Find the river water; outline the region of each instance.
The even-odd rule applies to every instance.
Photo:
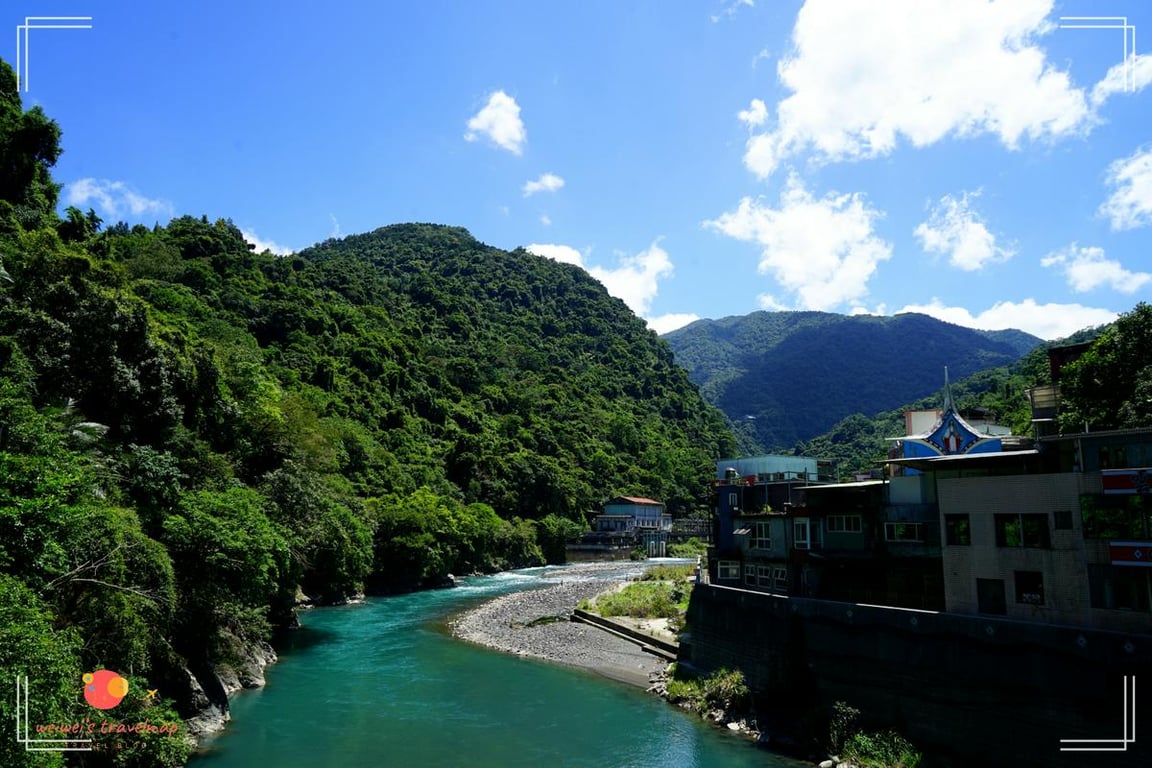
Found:
[[[457,589],[422,592],[303,613],[303,628],[292,634],[278,664],[268,669],[266,688],[240,694],[232,700],[232,723],[190,764],[196,768],[342,766],[437,768],[561,768],[583,766],[602,768],[791,768],[802,764],[773,755],[728,732],[710,726],[653,695],[590,673],[479,648],[449,636],[444,620],[482,599],[540,584],[541,568],[468,579]]]

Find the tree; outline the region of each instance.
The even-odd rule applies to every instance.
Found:
[[[1152,424],[1152,305],[1141,302],[1131,311],[1122,315],[1101,333],[1082,356],[1062,369],[1060,382],[1062,399],[1060,421],[1063,429],[1081,431],[1086,423],[1093,429],[1137,427]]]

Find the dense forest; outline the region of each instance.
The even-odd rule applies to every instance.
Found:
[[[704,511],[715,460],[737,450],[721,414],[704,402],[664,342],[583,270],[519,251],[506,252],[480,244],[462,229],[424,224],[399,225],[322,244],[287,258],[254,251],[230,221],[183,216],[161,226],[105,225],[93,210],[57,212],[59,189],[49,173],[61,153],[60,128],[37,107],[23,109],[12,69],[0,61],[0,598],[0,678],[30,677],[32,723],[68,723],[102,715],[80,700],[82,673],[106,667],[130,678],[129,694],[114,712],[117,721],[177,724],[190,713],[189,672],[200,678],[289,619],[301,591],[324,602],[365,590],[386,591],[436,584],[446,575],[529,565],[562,555],[564,539],[586,527],[587,515],[609,496],[626,493],[658,497],[677,515]],[[148,766],[182,765],[188,750],[184,740],[160,734],[97,734],[97,751],[69,754],[68,764]],[[27,752],[13,739],[1,739],[1,765],[63,765],[59,753]],[[0,720],[13,722],[12,700],[0,699]]]
[[[876,414],[940,391],[945,365],[956,380],[983,370],[1013,364],[1040,343],[1039,339],[1016,329],[991,332],[968,329],[914,313],[888,317],[843,315],[820,312],[754,312],[749,315],[697,322],[663,336],[708,401],[720,407],[728,417],[744,453],[789,452],[799,442],[821,435],[852,414]]]

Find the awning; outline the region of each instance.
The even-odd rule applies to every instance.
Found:
[[[752,530],[748,527],[744,527],[734,531],[734,535],[742,536],[751,534]]]

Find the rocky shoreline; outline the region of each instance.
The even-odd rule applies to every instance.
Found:
[[[570,616],[580,601],[617,588],[625,583],[626,564],[589,563],[570,566],[543,577],[543,581],[552,583],[537,589],[507,594],[472,609],[450,622],[453,634],[461,639],[501,651],[586,669],[615,680],[647,689],[654,682],[662,678],[666,665],[664,661],[643,651],[635,644],[588,625],[570,622]],[[620,578],[611,578],[617,572]]]

